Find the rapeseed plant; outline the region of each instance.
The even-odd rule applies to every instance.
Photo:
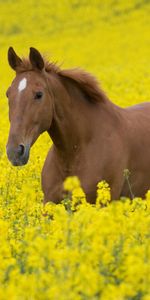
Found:
[[[150,99],[150,57],[149,34],[150,30],[149,19],[150,5],[148,1],[137,0],[125,1],[102,1],[96,0],[91,3],[87,0],[81,1],[74,0],[50,1],[28,1],[1,1],[0,6],[1,15],[0,20],[1,55],[0,84],[1,96],[0,109],[1,113],[0,124],[0,268],[0,300],[56,300],[92,300],[150,300],[150,190],[146,194],[145,199],[121,199],[110,203],[110,189],[105,181],[98,183],[96,204],[90,205],[87,201],[83,190],[77,177],[67,179],[64,183],[65,192],[63,202],[57,205],[51,202],[43,206],[43,195],[41,189],[40,176],[43,163],[51,144],[49,137],[45,134],[39,138],[32,150],[29,164],[23,168],[15,168],[11,166],[6,157],[5,148],[9,128],[7,114],[8,110],[5,93],[14,75],[8,67],[6,60],[7,49],[11,44],[21,54],[27,54],[29,46],[34,46],[45,53],[51,53],[51,60],[64,61],[64,67],[70,67],[80,66],[94,74],[101,80],[103,88],[112,100],[123,107]]]

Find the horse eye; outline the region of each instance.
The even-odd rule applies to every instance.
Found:
[[[43,95],[44,94],[40,91],[38,92],[36,92],[34,99],[41,99]]]

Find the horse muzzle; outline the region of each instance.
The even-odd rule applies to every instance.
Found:
[[[8,158],[14,167],[15,166],[21,166],[27,164],[29,158],[30,150],[30,146],[29,144],[25,145],[21,144],[17,147],[15,147],[15,148],[8,145],[7,146],[7,154]]]

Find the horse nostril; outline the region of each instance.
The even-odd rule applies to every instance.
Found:
[[[18,146],[17,152],[19,156],[23,156],[25,149],[24,144],[23,146],[22,144]]]

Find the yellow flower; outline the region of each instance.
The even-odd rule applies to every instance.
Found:
[[[97,206],[101,205],[99,206],[107,205],[111,200],[110,188],[107,182],[106,181],[102,181],[98,183],[97,186],[97,193],[96,204]]]
[[[86,203],[86,197],[84,192],[82,188],[80,187],[78,187],[74,189],[72,193],[72,210],[77,209],[77,206],[79,209],[79,205],[82,204],[86,205],[87,201]]]
[[[36,6],[34,1],[17,1],[0,1],[0,39],[1,43],[0,54],[1,71],[0,82],[1,93],[0,106],[0,254],[0,300],[103,300],[150,300],[150,189],[146,194],[145,199],[136,198],[132,201],[126,198],[111,202],[110,189],[105,181],[98,183],[96,204],[91,205],[86,202],[86,197],[79,180],[76,176],[65,179],[64,188],[67,196],[58,206],[50,202],[43,206],[43,195],[41,187],[41,170],[52,143],[47,133],[41,135],[31,150],[29,163],[23,167],[14,167],[8,162],[5,146],[7,142],[9,129],[8,114],[5,92],[15,75],[8,68],[6,60],[7,47],[12,43],[17,46],[18,53],[25,53],[29,45],[35,44],[45,52],[52,51],[55,55],[52,59],[61,61],[65,57],[68,61],[63,68],[75,65],[85,66],[102,81],[104,90],[115,103],[123,107],[146,101],[150,98],[150,26],[149,18],[150,4],[148,0],[132,0],[82,1],[76,0],[48,1],[40,0]],[[95,155],[92,145],[92,140],[88,143],[91,122],[89,114],[87,119],[89,123],[86,142],[87,148],[82,157],[85,168],[78,164],[78,172],[84,173],[85,179],[90,177],[89,170],[90,165],[95,165]],[[100,146],[105,150],[115,133],[115,125],[111,124],[108,133]],[[89,105],[89,111],[93,112],[97,106],[105,107],[101,102]],[[124,177],[129,183],[133,175],[125,168]],[[73,119],[82,134],[84,129],[78,119]],[[109,120],[96,129],[99,135]],[[143,158],[147,150],[139,140]],[[84,102],[79,108],[85,121]],[[103,164],[100,150],[97,164]],[[77,149],[74,157],[78,160],[80,154]],[[111,165],[107,167],[113,167],[113,157],[109,161]],[[114,151],[120,151],[114,142]],[[74,118],[74,107],[72,107],[72,118]],[[110,158],[113,152],[111,148],[109,150]],[[88,151],[89,157],[84,155]],[[75,129],[71,135],[76,134]],[[138,121],[140,125],[140,115]],[[122,160],[124,155],[122,150]]]
[[[64,182],[64,190],[68,191],[72,191],[76,188],[80,187],[80,182],[78,178],[79,177],[73,176],[71,177],[67,177],[65,181]]]

